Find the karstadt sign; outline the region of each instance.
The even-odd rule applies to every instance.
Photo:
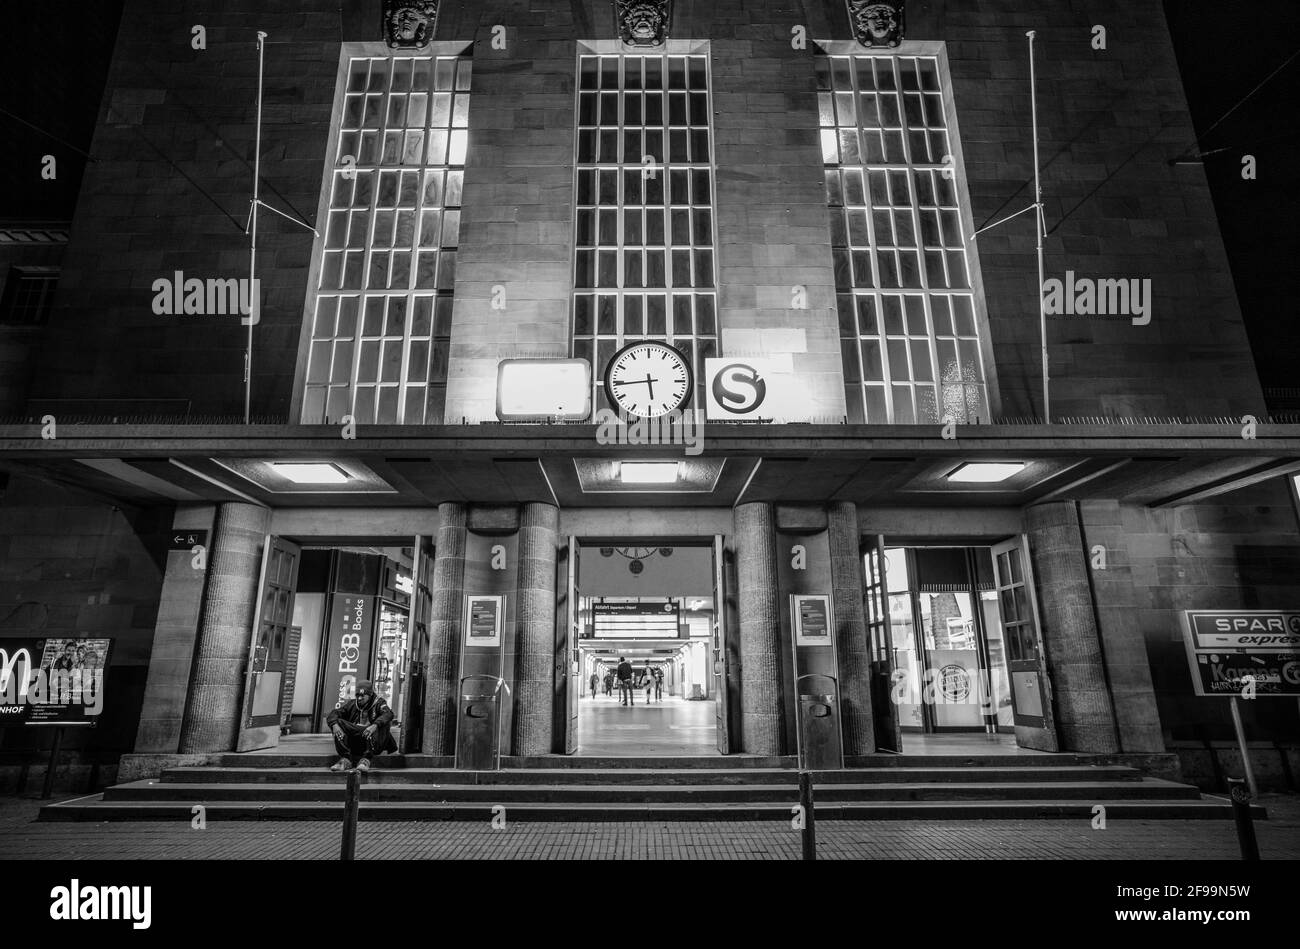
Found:
[[[1184,639],[1196,694],[1202,696],[1300,696],[1300,611],[1242,611],[1183,611],[1181,618]]]

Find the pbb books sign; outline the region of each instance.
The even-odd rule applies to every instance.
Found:
[[[103,712],[105,676],[112,640],[104,638],[0,638],[0,727],[26,725],[90,725]]]
[[[1181,617],[1183,634],[1196,695],[1300,696],[1300,611],[1184,611]]]

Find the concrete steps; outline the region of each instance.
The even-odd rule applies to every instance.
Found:
[[[508,820],[548,821],[741,820],[788,820],[797,801],[797,773],[778,758],[517,758],[518,767],[497,771],[459,771],[429,765],[444,761],[426,756],[382,757],[362,780],[361,815],[364,820],[491,820],[494,807],[505,806]],[[1096,804],[1105,805],[1107,819],[1231,819],[1227,800],[1202,796],[1194,787],[1147,776],[1127,765],[1091,764],[1085,755],[962,757],[866,756],[871,766],[813,774],[818,818],[957,820],[1070,818],[1092,820]],[[203,805],[208,820],[341,820],[346,775],[328,772],[328,756],[222,755],[213,766],[168,768],[159,778],[125,783],[95,795],[43,807],[39,819],[71,821],[190,821],[194,805]]]
[[[530,804],[628,803],[633,804],[685,803],[777,804],[798,799],[793,785],[506,785],[376,783],[366,785],[362,799],[373,802],[403,801],[433,803]],[[1113,786],[1104,782],[1057,782],[1000,784],[946,782],[890,784],[828,784],[816,789],[816,803],[963,800],[1098,800],[1112,796]],[[267,783],[191,784],[141,781],[112,787],[103,793],[104,803],[124,801],[187,802],[191,803],[262,801],[268,797]],[[1200,800],[1196,788],[1148,778],[1124,786],[1123,800]],[[343,801],[345,785],[341,782],[280,784],[274,787],[275,802]]]
[[[765,785],[797,786],[797,772],[787,769],[698,769],[686,771],[654,769],[530,769],[494,771],[461,771],[421,768],[375,768],[365,777],[368,785],[410,784],[415,785],[626,785]],[[962,767],[870,768],[815,773],[817,785],[968,782],[995,783],[1004,782],[1139,781],[1143,774],[1125,766],[1071,765],[1059,767],[990,768]],[[346,783],[346,776],[318,768],[248,768],[214,767],[167,768],[158,780],[162,783],[217,784],[259,784]]]

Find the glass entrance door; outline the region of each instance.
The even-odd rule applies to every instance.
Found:
[[[987,548],[944,547],[924,548],[886,548],[884,557],[893,672],[891,695],[900,728],[915,732],[985,732],[1010,731],[1012,724],[1010,691],[1003,632],[990,552]]]
[[[920,621],[919,630],[925,665],[929,679],[933,725],[935,729],[983,730],[985,725],[982,706],[978,692],[981,672],[980,652],[974,616],[972,593],[968,590],[947,590],[934,592],[917,591],[916,598]]]

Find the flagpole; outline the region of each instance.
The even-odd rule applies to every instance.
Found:
[[[1043,296],[1044,280],[1044,249],[1045,225],[1040,178],[1038,122],[1037,118],[1034,52],[1034,41],[1037,31],[1031,30],[1026,33],[1029,43],[1030,84],[1033,131],[1033,147],[1037,246],[1038,294],[1040,309],[1040,325],[1044,424],[1051,424],[1046,310]]]
[[[250,227],[251,237],[249,275],[249,292],[250,308],[246,318],[248,323],[248,334],[244,365],[245,394],[244,399],[244,422],[250,424],[251,398],[251,379],[253,344],[253,328],[260,316],[260,300],[255,277],[256,267],[257,232],[260,177],[260,141],[262,118],[264,43],[267,36],[265,32],[257,31],[257,40],[259,60],[254,164],[253,196],[250,211]]]
[[[966,241],[973,243],[980,234],[998,227],[1031,210],[1035,211],[1035,217],[1038,282],[1037,293],[1039,301],[1041,362],[1042,372],[1043,419],[1045,424],[1051,424],[1046,307],[1043,290],[1044,284],[1044,239],[1046,235],[1045,215],[1041,189],[1034,52],[1034,42],[1036,31],[1031,30],[1026,32],[1029,42],[1030,88],[1033,138],[1034,188],[1034,202],[1025,207],[971,233]]]

